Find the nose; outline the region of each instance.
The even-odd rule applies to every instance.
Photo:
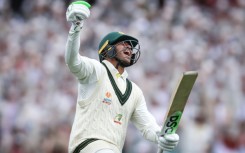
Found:
[[[123,52],[125,53],[123,54],[131,55],[132,53],[132,48],[130,47],[124,47]]]
[[[126,50],[127,50],[131,52],[132,52],[132,47],[131,46],[127,46],[126,48],[125,46]]]
[[[127,43],[124,44],[125,50],[130,50],[128,51],[132,52],[132,46]]]

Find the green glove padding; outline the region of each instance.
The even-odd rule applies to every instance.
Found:
[[[88,2],[84,1],[77,1],[70,3],[73,4],[81,4],[86,6],[87,8],[91,8],[91,6]]]

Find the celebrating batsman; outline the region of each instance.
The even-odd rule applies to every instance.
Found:
[[[69,31],[65,55],[65,62],[70,70],[78,80],[78,93],[75,117],[70,136],[69,147],[69,153],[121,153],[124,143],[126,135],[126,131],[129,121],[131,121],[147,140],[155,143],[164,150],[170,151],[174,149],[179,140],[179,136],[176,134],[171,134],[160,137],[158,134],[161,129],[147,109],[143,93],[139,87],[133,82],[127,79],[128,74],[125,68],[131,66],[136,63],[140,56],[140,46],[137,39],[121,32],[112,32],[106,35],[101,41],[98,48],[98,53],[100,61],[79,55],[80,39],[80,32],[84,21],[90,17],[90,4],[84,1],[77,1],[70,4],[66,13],[66,18],[68,22],[71,22],[71,27]]]

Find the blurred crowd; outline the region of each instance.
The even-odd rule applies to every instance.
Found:
[[[90,18],[84,24],[81,34],[81,45],[80,50],[83,55],[93,58],[98,59],[97,51],[99,43],[103,36],[112,31],[121,31],[139,39],[141,47],[141,56],[139,61],[127,70],[130,78],[140,86],[144,93],[149,110],[155,117],[158,123],[162,124],[169,102],[170,96],[178,79],[184,71],[198,71],[199,75],[184,112],[177,132],[180,136],[180,142],[174,153],[245,153],[245,20],[245,0],[120,0],[89,1],[92,5]],[[69,136],[74,115],[77,95],[77,82],[75,78],[69,71],[65,64],[64,59],[65,46],[70,24],[66,22],[65,13],[67,7],[71,1],[51,0],[0,0],[0,153],[67,153]],[[128,132],[123,153],[152,153],[157,151],[157,145],[145,140],[131,123],[128,128]]]

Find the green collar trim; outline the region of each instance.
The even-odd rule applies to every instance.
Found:
[[[127,85],[126,90],[124,94],[122,94],[115,81],[113,77],[105,63],[102,62],[102,63],[105,67],[107,71],[108,76],[110,80],[112,86],[117,96],[119,101],[122,104],[120,105],[124,105],[130,96],[132,89],[132,85],[131,80],[130,82],[127,78],[126,81]]]

